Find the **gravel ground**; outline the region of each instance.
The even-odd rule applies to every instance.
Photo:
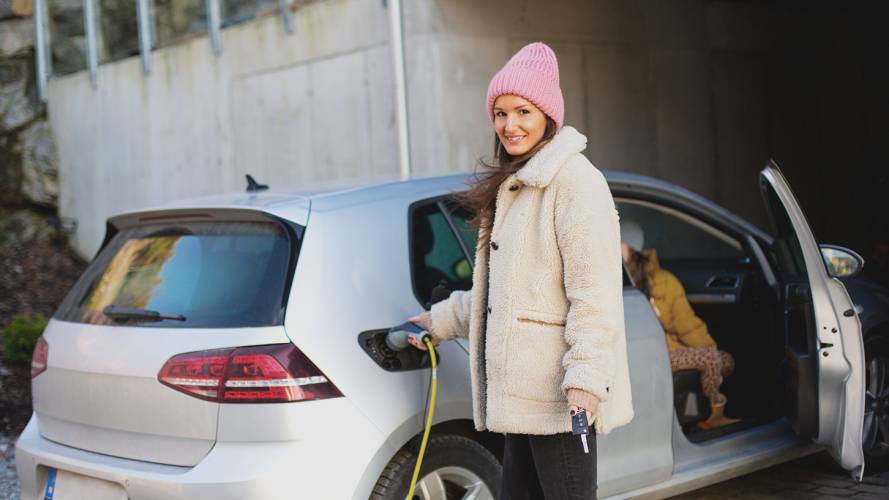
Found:
[[[9,500],[19,500],[20,496],[20,487],[18,479],[16,475],[14,453],[14,439],[0,434],[0,499]]]

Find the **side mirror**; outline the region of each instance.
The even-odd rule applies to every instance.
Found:
[[[830,275],[837,278],[845,278],[852,277],[860,273],[864,266],[865,262],[863,258],[857,253],[847,248],[839,246],[823,244],[820,247],[823,258]]]

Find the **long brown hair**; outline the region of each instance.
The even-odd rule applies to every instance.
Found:
[[[557,131],[555,122],[547,115],[544,134],[540,141],[526,153],[518,156],[513,156],[508,153],[495,131],[494,138],[494,163],[488,163],[480,158],[479,163],[485,173],[477,173],[474,180],[470,184],[470,189],[458,197],[460,203],[470,209],[474,215],[469,221],[471,225],[477,229],[485,229],[489,231],[481,231],[480,240],[482,244],[486,243],[493,221],[497,195],[500,185],[511,175],[520,169],[541,149],[552,140]]]

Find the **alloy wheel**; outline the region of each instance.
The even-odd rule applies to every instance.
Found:
[[[418,482],[413,499],[426,500],[494,500],[491,490],[479,476],[468,469],[457,466],[446,466],[434,470],[425,475]]]
[[[889,455],[889,357],[878,355],[869,360],[867,364],[866,379],[865,407],[863,441],[863,447],[868,456],[881,457]]]

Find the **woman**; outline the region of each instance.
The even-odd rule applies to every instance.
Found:
[[[582,155],[587,139],[573,128],[563,125],[564,108],[555,53],[541,42],[522,48],[491,80],[487,96],[487,111],[494,126],[495,162],[464,197],[477,216],[471,222],[480,229],[471,291],[458,291],[413,320],[428,330],[437,342],[460,337],[469,338],[475,428],[505,434],[502,498],[595,499],[596,483],[595,437],[629,422],[633,416],[623,320],[621,260],[618,216],[607,184],[601,173]],[[585,410],[593,431],[589,437],[590,451],[585,454],[579,437],[571,435],[571,414]]]
[[[711,402],[711,414],[708,419],[697,424],[702,430],[735,423],[739,420],[724,417],[724,408],[728,399],[718,390],[724,379],[734,371],[734,360],[728,352],[718,350],[716,343],[709,334],[706,325],[693,311],[687,299],[682,284],[673,274],[659,266],[655,249],[643,250],[644,236],[641,226],[634,221],[626,220],[621,222],[622,253],[628,270],[636,285],[648,298],[665,331],[672,371],[694,369],[700,371],[702,390]]]

